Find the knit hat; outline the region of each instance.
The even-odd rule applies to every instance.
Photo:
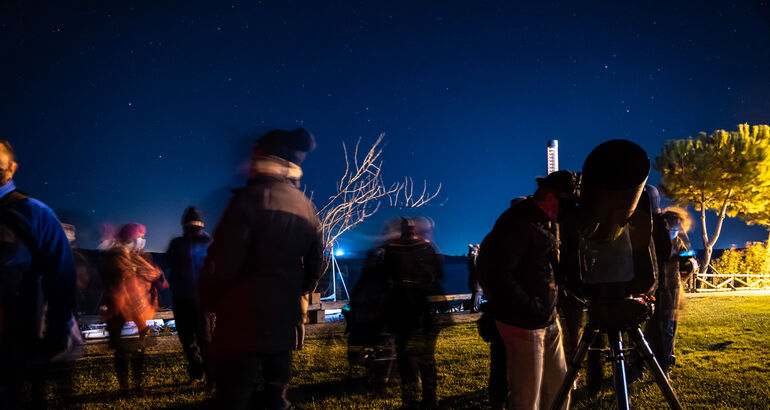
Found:
[[[569,171],[564,170],[561,170],[550,173],[546,178],[535,178],[538,185],[538,189],[546,189],[554,192],[558,194],[558,196],[565,197],[571,197],[575,195],[578,188],[577,185],[577,179],[575,174]]]
[[[128,242],[132,240],[140,237],[146,233],[146,228],[144,225],[137,223],[130,223],[123,226],[117,233],[116,238],[119,242],[124,243]]]
[[[184,211],[182,218],[182,226],[193,225],[203,227],[204,225],[203,220],[202,213],[200,209],[194,206],[188,206]]]
[[[275,129],[270,131],[257,139],[254,148],[255,153],[276,156],[292,162],[299,165],[304,161],[306,153],[312,151],[317,146],[313,135],[303,128],[297,128],[291,131]]]

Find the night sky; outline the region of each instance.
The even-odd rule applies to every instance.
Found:
[[[164,250],[169,239],[180,231],[181,212],[189,203],[203,206],[211,231],[229,195],[228,190],[245,183],[244,165],[255,137],[270,129],[303,126],[315,134],[319,146],[304,163],[306,183],[318,205],[328,197],[343,167],[341,143],[371,142],[381,133],[386,133],[384,176],[391,182],[408,175],[444,188],[431,207],[415,210],[386,209],[342,242],[347,249],[366,247],[386,217],[426,214],[436,221],[435,241],[444,254],[463,254],[469,242],[480,242],[512,198],[533,193],[535,177],[546,174],[546,140],[559,139],[561,169],[579,170],[590,149],[610,138],[628,138],[642,145],[654,159],[665,141],[716,129],[735,129],[736,123],[770,123],[770,4],[766,2],[652,2],[596,2],[566,6],[559,2],[316,2],[75,2],[1,2],[0,6],[0,134],[16,147],[18,158],[17,186],[52,206],[64,220],[78,224],[83,246],[96,246],[98,223],[141,222],[148,226],[148,249]],[[734,221],[727,224],[716,248],[767,238],[766,230]]]

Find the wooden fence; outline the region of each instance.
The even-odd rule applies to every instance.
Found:
[[[755,290],[770,289],[770,274],[753,274],[749,273],[741,274],[723,274],[710,265],[706,274],[696,274],[690,284],[690,289],[696,292],[712,292],[742,290]]]

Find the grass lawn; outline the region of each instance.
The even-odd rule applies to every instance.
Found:
[[[770,404],[770,296],[747,296],[699,295],[688,300],[680,322],[675,352],[678,363],[671,373],[672,384],[686,408],[767,408]],[[76,408],[175,407],[203,407],[207,401],[203,388],[186,385],[185,360],[177,344],[171,350],[152,352],[147,359],[146,387],[143,391],[119,392],[110,356],[104,353],[87,356],[77,361],[73,373],[73,397],[67,404]],[[398,408],[401,404],[398,386],[391,386],[378,393],[363,386],[359,379],[350,377],[345,335],[336,334],[329,336],[311,336],[307,341],[305,350],[295,354],[292,385],[289,395],[297,409],[328,409],[351,408],[375,409]],[[488,407],[485,389],[488,363],[488,345],[479,338],[473,322],[455,324],[442,329],[437,348],[437,362],[439,373],[439,398],[442,408],[478,409]],[[632,409],[666,408],[664,400],[649,376],[631,388]],[[605,393],[593,400],[586,398],[583,386],[586,378],[580,377],[578,390],[573,394],[573,408],[614,408],[614,399],[608,379],[605,383]],[[48,395],[52,404],[64,404],[61,395],[51,388]],[[713,345],[727,341],[734,342],[724,350],[714,350]],[[610,372],[608,367],[605,373],[609,379]]]

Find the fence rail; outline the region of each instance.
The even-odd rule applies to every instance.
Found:
[[[710,270],[705,274],[695,274],[693,280],[690,285],[691,289],[697,292],[712,292],[742,290],[761,290],[770,288],[770,274],[723,274],[709,265]]]

